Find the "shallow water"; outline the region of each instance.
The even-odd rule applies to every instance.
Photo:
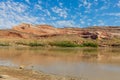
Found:
[[[98,48],[100,49],[92,48],[73,48],[75,49],[69,48],[21,48],[15,47],[17,48],[11,47],[0,47],[0,65],[4,66],[8,66],[17,67],[24,64],[25,68],[33,69],[38,71],[42,71],[49,74],[55,74],[64,76],[68,75],[69,76],[73,76],[82,77],[86,79],[87,80],[120,80],[120,49],[118,48]]]

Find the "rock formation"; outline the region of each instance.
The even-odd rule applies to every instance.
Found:
[[[105,39],[109,39],[113,36],[118,37],[120,37],[120,31],[119,27],[114,27],[116,28],[112,27],[113,28],[109,27],[101,27],[103,28],[98,27],[88,28],[56,28],[52,26],[48,25],[34,25],[23,23],[22,24],[15,26],[11,29],[9,30],[0,30],[0,38],[6,37],[10,37],[14,38],[12,37],[21,38],[38,38],[36,39],[43,37],[49,37],[63,35],[77,35],[83,38],[100,39],[98,40]]]

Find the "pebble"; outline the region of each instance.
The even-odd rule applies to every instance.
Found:
[[[18,69],[24,69],[24,66],[22,65],[18,67],[20,68]]]

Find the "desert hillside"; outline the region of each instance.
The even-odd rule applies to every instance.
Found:
[[[120,37],[120,27],[111,27],[113,26],[105,27],[97,27],[81,28],[56,28],[52,26],[48,25],[34,25],[23,23],[22,24],[15,26],[12,27],[14,28],[7,30],[0,30],[0,38],[14,38],[12,37],[17,38],[28,38],[26,39],[33,38],[38,39],[42,37],[49,37],[63,35],[76,35],[83,38],[99,39],[108,39],[114,37]]]
[[[23,23],[16,26],[14,26],[10,29],[4,30],[0,30],[0,46],[16,46],[20,45],[25,46],[38,46],[55,47],[55,46],[62,47],[95,47],[102,46],[100,47],[109,46],[120,46],[120,27],[110,26],[105,26],[103,27],[97,26],[85,28],[58,28],[48,25],[34,25]]]

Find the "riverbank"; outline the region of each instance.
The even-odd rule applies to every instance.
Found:
[[[46,74],[42,72],[33,71],[33,70],[22,69],[10,67],[0,66],[0,80],[82,80],[74,77],[63,76],[59,76],[50,74]]]
[[[94,40],[92,39],[85,39],[80,37],[76,35],[66,35],[62,36],[57,36],[44,38],[38,39],[30,39],[14,38],[0,38],[0,46],[17,46],[32,47],[120,47],[120,38],[104,39],[99,40],[99,39]]]

